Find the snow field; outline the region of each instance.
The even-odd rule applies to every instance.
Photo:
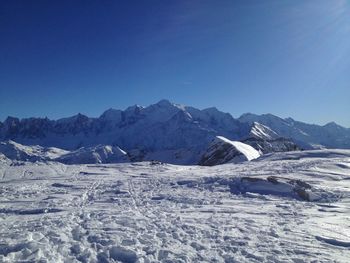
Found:
[[[273,154],[254,161],[237,164],[229,164],[212,167],[182,166],[146,162],[138,163],[86,165],[66,165],[59,163],[23,163],[4,161],[0,167],[0,262],[347,262],[350,257],[349,243],[350,239],[350,151],[338,151],[324,150],[319,152],[287,153]],[[301,189],[316,197],[308,200],[299,195],[297,189]]]

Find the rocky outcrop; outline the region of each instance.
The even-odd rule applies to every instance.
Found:
[[[226,138],[221,136],[217,136],[211,143],[206,151],[202,156],[200,162],[199,160],[199,165],[210,166],[227,163],[237,163],[245,161],[249,161],[257,158],[261,155],[258,151],[249,145],[236,141],[231,141]]]

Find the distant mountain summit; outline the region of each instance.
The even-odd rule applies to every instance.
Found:
[[[91,118],[80,113],[74,116],[57,120],[50,120],[46,118],[32,118],[20,119],[13,117],[8,117],[2,124],[0,121],[0,140],[6,143],[1,147],[7,151],[6,157],[11,159],[9,152],[23,151],[19,145],[14,146],[14,142],[25,146],[38,145],[37,152],[40,152],[38,159],[42,159],[44,149],[54,147],[69,151],[66,156],[59,159],[67,163],[76,162],[73,160],[97,160],[101,162],[115,162],[129,160],[156,160],[178,164],[195,164],[199,162],[216,136],[221,136],[231,141],[240,141],[251,146],[261,153],[326,147],[331,148],[350,148],[350,130],[333,123],[323,126],[307,124],[289,118],[285,120],[270,114],[263,115],[245,114],[236,120],[228,113],[222,112],[215,108],[210,108],[201,110],[191,107],[172,103],[167,100],[162,100],[147,107],[135,105],[123,110],[109,109],[97,118]],[[27,155],[27,148],[23,154],[27,159],[36,160],[36,156]],[[83,147],[84,150],[77,150]]]
[[[333,122],[327,124],[323,126],[313,124],[309,124],[293,120],[292,118],[283,119],[271,114],[256,115],[254,114],[248,113],[242,115],[238,120],[244,123],[252,124],[257,122],[266,126],[276,132],[280,137],[291,138],[301,147],[306,149],[325,148],[350,148],[350,128],[345,128]]]
[[[292,139],[283,137],[278,134],[274,131],[268,127],[257,122],[252,122],[250,131],[245,138],[241,139],[241,141],[251,146],[262,154],[274,152],[282,152],[300,150],[301,148]]]

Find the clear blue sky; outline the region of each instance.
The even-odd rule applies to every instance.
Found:
[[[75,114],[79,112],[92,116],[97,116],[110,107],[123,109],[132,104],[148,105],[164,98],[174,102],[202,108],[214,106],[237,117],[244,112],[268,113],[314,123],[324,124],[333,120],[342,125],[350,128],[350,0],[249,0],[193,1],[189,0],[109,1],[51,1],[1,0],[0,5],[0,121],[9,115],[21,117],[36,116],[47,116],[54,119]]]

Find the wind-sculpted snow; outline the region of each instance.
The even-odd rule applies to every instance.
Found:
[[[235,141],[228,140],[228,139],[222,136],[217,136],[210,144],[207,150],[203,154],[199,163],[201,165],[210,166],[227,163],[237,163],[245,161],[250,161],[259,157],[260,153],[250,145]]]
[[[350,223],[350,150],[322,150],[316,151],[271,154],[253,161],[237,164],[225,164],[212,167],[194,166],[180,166],[151,162],[112,164],[67,165],[53,162],[42,163],[32,163],[6,160],[0,164],[0,262],[347,262],[350,257],[350,234],[348,230]]]

